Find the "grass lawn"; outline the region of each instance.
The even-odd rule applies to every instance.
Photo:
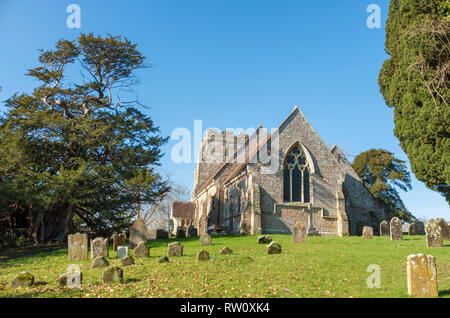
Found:
[[[55,248],[8,251],[0,251],[0,297],[232,297],[408,297],[407,292],[406,263],[408,255],[420,253],[433,255],[436,259],[440,297],[450,297],[450,241],[445,241],[444,248],[426,248],[425,236],[405,236],[403,241],[392,241],[387,237],[375,237],[371,239],[364,239],[360,237],[309,237],[305,244],[293,244],[289,235],[272,235],[273,239],[282,246],[282,253],[278,255],[266,255],[266,245],[256,243],[257,236],[230,236],[212,237],[212,246],[200,246],[199,237],[179,240],[184,246],[184,257],[170,257],[170,262],[160,264],[156,261],[167,252],[167,244],[176,239],[149,241],[150,253],[149,258],[135,260],[136,265],[124,267],[124,284],[102,284],[102,273],[105,268],[91,269],[91,261],[68,261],[67,249]],[[58,287],[57,277],[64,272],[68,264],[79,264],[83,274],[83,282],[81,290],[73,290]],[[35,285],[30,288],[14,290],[9,286],[15,274],[26,269],[35,276]],[[381,288],[368,288],[366,282],[371,273],[365,271],[370,264],[378,264],[381,269]],[[202,248],[210,252],[211,260],[207,262],[197,262],[195,256]],[[109,261],[111,265],[121,265],[111,248]],[[219,252],[226,245],[233,250],[233,255],[220,255]]]

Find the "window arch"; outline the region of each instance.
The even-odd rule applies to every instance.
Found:
[[[309,163],[303,150],[297,144],[287,154],[284,161],[283,169],[284,201],[287,202],[302,202],[306,203],[310,202],[310,170]]]

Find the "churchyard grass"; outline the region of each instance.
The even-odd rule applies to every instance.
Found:
[[[270,255],[266,254],[266,244],[257,244],[257,236],[226,236],[212,237],[212,245],[200,246],[199,238],[173,239],[148,241],[147,245],[150,249],[150,258],[135,258],[135,265],[123,267],[110,244],[109,263],[124,268],[124,284],[102,284],[102,273],[105,268],[91,269],[91,261],[68,261],[67,248],[46,248],[17,251],[0,251],[0,297],[222,297],[370,297],[408,297],[407,290],[406,264],[408,255],[420,253],[433,255],[436,259],[437,272],[440,297],[450,297],[450,241],[445,241],[442,248],[426,248],[425,236],[404,236],[402,241],[392,241],[387,237],[375,236],[372,240],[359,237],[308,237],[306,243],[293,243],[290,235],[272,235],[274,241],[281,245],[283,253]],[[59,287],[57,280],[69,264],[79,264],[83,275],[83,284],[80,290]],[[35,276],[35,286],[14,290],[9,286],[15,274],[26,269]],[[183,257],[171,257],[169,262],[158,264],[159,257],[167,255],[167,243],[180,241],[184,246]],[[368,288],[366,280],[373,273],[366,270],[370,264],[380,265],[381,288]],[[206,262],[196,262],[196,253],[203,249],[210,253],[211,260]],[[218,252],[226,245],[234,251],[232,255],[222,255]]]

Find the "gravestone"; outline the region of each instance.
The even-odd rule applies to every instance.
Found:
[[[160,263],[169,262],[169,258],[166,256],[162,256],[158,261],[158,263]]]
[[[117,251],[117,258],[121,259],[127,256],[128,256],[128,247],[126,246],[118,246]]]
[[[389,224],[386,220],[385,220],[380,223],[380,236],[388,236],[390,235]]]
[[[135,248],[141,241],[146,241],[147,237],[147,226],[146,228],[145,223],[142,219],[138,218],[133,224],[130,228],[130,240],[129,238],[131,248]]]
[[[126,242],[126,235],[123,233],[119,233],[121,234],[115,234],[113,237],[113,250],[116,252],[119,246],[124,246]]]
[[[411,223],[409,227],[408,234],[409,236],[414,235],[418,235],[418,227],[416,223]]]
[[[112,283],[110,282],[117,283],[123,283],[123,271],[120,267],[116,266],[112,266],[108,268],[103,272],[103,274],[102,279],[104,283]]]
[[[134,250],[134,255],[136,258],[140,258],[149,257],[149,250],[146,245],[146,242],[144,241],[140,241],[138,245]]]
[[[272,242],[266,247],[267,253],[268,254],[280,254],[281,252],[281,247],[278,243],[274,242]]]
[[[268,243],[272,242],[272,237],[270,236],[260,235],[259,237],[258,235],[257,243],[260,244],[270,244]]]
[[[168,257],[175,256],[182,256],[183,254],[183,245],[178,242],[175,242],[168,244]]]
[[[82,280],[82,274],[79,266],[74,264],[70,264],[67,268],[65,273],[59,276],[58,282],[60,287],[77,288],[81,288]]]
[[[35,280],[33,275],[26,271],[21,271],[23,272],[18,273],[13,279],[11,283],[11,288],[14,289],[19,288],[32,286],[34,284],[34,280]]]
[[[203,245],[211,245],[211,236],[205,232],[206,233],[203,233],[200,237],[200,244]]]
[[[362,237],[366,239],[372,239],[373,237],[373,228],[369,226],[364,226],[363,229]]]
[[[225,255],[232,254],[232,250],[228,247],[227,246],[223,248],[220,252],[220,254],[221,254]]]
[[[409,228],[410,224],[404,224],[402,228],[403,228],[403,232],[404,232],[408,233],[409,232]]]
[[[98,256],[102,256],[106,258],[109,257],[108,242],[108,240],[101,237],[96,237],[91,243],[91,259],[95,259]]]
[[[199,252],[198,252],[196,257],[197,259],[197,261],[208,261],[210,258],[209,253],[207,251],[203,250]]]
[[[403,234],[401,221],[396,217],[393,217],[390,222],[390,236],[391,240],[402,240],[403,238]]]
[[[101,255],[97,255],[92,261],[92,265],[91,267],[92,269],[96,268],[109,266],[109,264],[105,257]]]
[[[197,230],[194,226],[190,225],[187,230],[187,237],[197,237]]]
[[[294,226],[294,227],[292,231],[292,242],[295,243],[304,243],[306,242],[307,234],[307,230],[303,223],[299,222]]]
[[[182,238],[186,237],[186,232],[184,227],[179,226],[177,229],[176,234],[176,238]]]
[[[88,238],[87,234],[75,233],[77,234],[72,234],[68,236],[68,254],[69,260],[87,260],[88,258]]]
[[[169,233],[166,231],[162,229],[157,229],[156,232],[156,239],[168,239],[169,237]]]
[[[126,256],[121,260],[122,266],[127,266],[134,265],[134,258],[131,256]]]
[[[416,255],[409,255],[407,259],[407,277],[408,293],[410,296],[422,298],[427,297],[437,297],[438,295],[437,274],[435,260],[433,256],[429,255],[418,254]]]
[[[450,240],[449,235],[449,227],[447,223],[444,218],[438,218],[436,221],[440,228],[441,228],[442,240]]]
[[[427,246],[430,247],[443,247],[442,234],[442,230],[440,226],[436,223],[434,219],[430,219],[428,223],[426,224],[425,228],[426,234],[426,238]]]
[[[425,224],[422,222],[418,221],[417,223],[416,221],[418,232],[417,230],[418,234],[419,235],[425,235]]]

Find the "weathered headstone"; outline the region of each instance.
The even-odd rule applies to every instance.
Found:
[[[34,283],[34,276],[28,272],[27,271],[23,271],[19,273],[13,278],[13,279],[11,283],[11,288],[16,289],[16,288],[27,287],[32,286]]]
[[[207,251],[203,250],[199,252],[198,252],[196,257],[197,261],[208,261],[210,258],[209,253]]]
[[[110,282],[117,283],[122,283],[123,281],[123,271],[120,267],[116,266],[112,266],[108,268],[103,272],[103,274],[102,279],[104,283],[112,283]]]
[[[60,287],[76,288],[80,288],[82,283],[82,274],[78,265],[72,264],[67,267],[67,268],[65,273],[59,276],[58,282]]]
[[[439,218],[435,221],[437,221],[437,223],[441,229],[442,236],[442,240],[450,240],[449,233],[449,227],[447,223],[444,218]]]
[[[370,226],[364,226],[363,229],[362,237],[366,239],[372,239],[373,237],[373,228]]]
[[[408,294],[414,297],[418,297],[422,298],[427,297],[437,297],[438,295],[437,274],[435,260],[433,256],[429,255],[418,254],[416,255],[409,255],[407,259],[407,274]]]
[[[130,240],[129,238],[131,248],[135,248],[141,241],[146,241],[147,237],[147,228],[144,221],[143,220],[139,218],[133,224],[130,228]]]
[[[442,230],[440,226],[436,223],[434,219],[430,219],[426,225],[425,228],[426,234],[426,238],[427,246],[430,247],[443,247],[442,234]]]
[[[272,237],[270,236],[260,235],[259,237],[258,235],[257,243],[260,244],[270,244],[268,243],[272,242]]]
[[[69,260],[87,260],[88,258],[88,238],[87,234],[75,233],[77,234],[72,234],[68,236],[68,254]]]
[[[307,234],[307,230],[303,223],[299,222],[294,226],[294,227],[292,231],[292,242],[295,243],[302,243],[306,242]]]
[[[101,237],[96,237],[91,243],[91,259],[95,259],[98,256],[102,256],[106,258],[109,257],[108,240]]]
[[[401,221],[396,217],[393,217],[390,222],[390,236],[391,240],[402,240],[403,238],[403,234]]]
[[[138,245],[134,250],[134,256],[137,258],[149,257],[149,249],[147,248],[146,243],[145,241],[140,241]]]
[[[220,252],[220,254],[226,255],[228,254],[232,254],[232,250],[228,247],[226,245]]]
[[[418,235],[418,227],[416,223],[411,223],[409,227],[408,234],[410,236],[414,235]]]
[[[120,234],[115,234],[113,237],[113,250],[116,251],[119,246],[124,246],[126,242],[126,235],[123,233],[118,233]]]
[[[182,256],[183,254],[183,245],[178,242],[175,242],[168,244],[168,257],[175,256]]]
[[[197,237],[198,233],[197,234],[197,230],[194,226],[190,225],[187,230],[187,237]]]
[[[418,231],[418,235],[425,235],[425,224],[422,222],[418,221],[417,223],[416,221]]]
[[[206,233],[203,233],[200,237],[200,244],[203,245],[211,245],[211,236],[205,232]]]
[[[176,234],[176,238],[182,238],[186,237],[186,232],[184,227],[179,226],[177,229]]]
[[[281,247],[278,243],[274,242],[271,242],[266,248],[268,254],[280,254],[281,252]]]
[[[385,220],[380,223],[380,236],[388,236],[390,235],[389,224],[386,220]]]
[[[121,259],[127,256],[128,256],[128,247],[126,246],[118,246],[117,251],[117,258]]]
[[[131,256],[126,256],[121,260],[122,266],[127,266],[134,265],[134,258]]]
[[[100,255],[98,255],[92,260],[92,264],[91,268],[93,269],[96,268],[109,266],[109,263],[104,256]]]
[[[158,263],[160,263],[169,262],[169,258],[166,256],[161,256],[163,257],[159,258]]]

